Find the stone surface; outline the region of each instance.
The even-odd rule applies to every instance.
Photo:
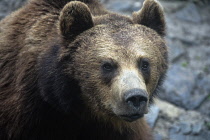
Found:
[[[20,7],[24,4],[26,0],[0,0],[0,19],[1,19],[7,15],[9,14],[16,9]]]
[[[145,116],[147,120],[147,121],[151,128],[153,128],[154,127],[159,114],[159,110],[160,111],[158,107],[154,105],[153,104],[150,108],[149,112],[151,112]]]
[[[163,86],[163,93],[158,95],[160,98],[168,101],[178,106],[182,107],[186,109],[195,109],[199,107],[205,100],[209,95],[210,91],[210,87],[207,85],[210,85],[210,76],[204,77],[197,73],[191,69],[187,68],[184,68],[187,66],[182,66],[175,64],[169,68],[168,75],[165,82]]]
[[[173,63],[175,62],[183,56],[185,55],[186,51],[183,46],[183,43],[179,40],[168,38],[166,38],[167,44],[168,45],[170,50],[169,49],[169,54],[170,58],[169,56],[169,61]]]
[[[160,98],[171,102],[177,105],[178,106],[182,106],[186,108],[190,108],[188,105],[189,102],[188,102],[191,98],[191,94],[195,85],[195,80],[196,78],[194,74],[191,70],[183,68],[178,65],[172,65],[169,69],[166,80],[163,86],[164,91],[163,94],[160,94]]]
[[[182,133],[186,135],[191,133],[192,129],[191,126],[192,128],[191,124],[183,122],[179,124],[181,128]]]
[[[182,20],[190,22],[199,23],[200,23],[202,19],[201,20],[201,16],[199,12],[198,11],[197,6],[193,3],[188,3],[187,6],[186,6],[182,9],[178,11],[175,13],[177,17],[181,19]]]
[[[204,124],[202,122],[198,122],[194,124],[192,130],[192,134],[197,135],[201,132],[202,128],[202,127]]]
[[[174,140],[208,140],[210,135],[210,132],[207,127],[206,122],[210,122],[210,118],[206,116],[204,116],[200,113],[193,111],[187,111],[181,108],[175,106],[167,102],[157,99],[156,102],[157,107],[161,110],[160,111],[157,122],[154,128],[154,132],[162,136],[163,136],[163,140],[169,140],[167,139]]]
[[[133,0],[128,0],[130,1],[124,0],[109,0],[105,3],[107,3],[106,6],[109,9],[115,12],[119,12],[123,14],[129,14],[135,11],[141,10],[140,9],[143,4],[143,1],[145,0],[137,0],[139,1]]]
[[[200,106],[200,107],[196,109],[198,111],[205,115],[210,116],[210,93],[207,98],[205,100]],[[210,123],[209,125],[209,130],[210,128]]]
[[[187,2],[185,1],[172,1],[160,0],[161,3],[163,7],[165,12],[169,13],[173,13],[180,10],[181,9],[187,5]]]
[[[162,140],[163,139],[161,135],[157,134],[155,134],[154,139],[157,140]]]

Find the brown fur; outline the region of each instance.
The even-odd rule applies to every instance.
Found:
[[[151,132],[143,118],[133,122],[127,122],[121,119],[116,113],[120,111],[121,94],[125,92],[120,80],[126,71],[132,72],[138,77],[141,82],[140,87],[146,91],[149,96],[149,101],[151,101],[153,96],[157,91],[159,87],[167,69],[167,48],[163,39],[165,28],[165,24],[162,10],[157,2],[150,0],[146,0],[143,9],[133,15],[133,19],[107,11],[95,0],[81,0],[81,2],[70,2],[70,0],[30,0],[27,4],[17,11],[7,17],[0,22],[0,140],[25,140],[64,139],[78,140],[82,139],[101,140],[151,140],[152,136]],[[101,72],[101,63],[105,61],[112,61],[117,64],[118,69],[113,75],[104,77]],[[151,65],[151,70],[148,76],[139,71],[136,62],[142,58],[149,58]]]

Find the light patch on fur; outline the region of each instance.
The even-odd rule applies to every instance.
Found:
[[[112,89],[113,89],[112,93],[117,95],[113,95],[115,96],[119,96],[117,97],[120,99],[125,96],[123,95],[122,94],[129,90],[136,88],[141,89],[145,91],[147,91],[145,83],[142,76],[139,73],[137,68],[129,69],[127,69],[123,67],[121,71],[120,72],[119,76],[113,81],[113,84]]]

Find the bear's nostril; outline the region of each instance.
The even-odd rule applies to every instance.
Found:
[[[131,92],[126,96],[125,100],[128,105],[134,109],[139,109],[141,107],[145,107],[147,103],[148,99],[146,95],[144,93],[140,92],[134,92],[136,93]]]
[[[146,103],[147,102],[147,98],[140,95],[135,95],[137,96],[133,96],[127,99],[126,101],[127,103],[132,105],[137,108],[141,106],[139,105],[145,102]]]
[[[128,103],[128,104],[136,108],[138,108],[142,105],[140,104],[146,104],[147,100],[147,98],[143,96],[139,95],[135,95],[130,97],[125,101]]]

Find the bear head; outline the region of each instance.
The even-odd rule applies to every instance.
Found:
[[[145,1],[141,10],[133,13],[132,17],[123,16],[114,13],[110,13],[99,16],[93,16],[90,11],[87,5],[79,1],[70,2],[62,9],[59,20],[59,29],[63,44],[63,52],[60,57],[64,60],[68,60],[65,67],[65,73],[77,81],[81,91],[80,96],[83,103],[91,113],[91,115],[97,118],[103,118],[106,120],[134,121],[141,117],[148,112],[148,107],[162,82],[167,69],[168,62],[167,59],[167,48],[164,40],[165,30],[165,22],[162,8],[159,3],[153,0],[145,0]]]

